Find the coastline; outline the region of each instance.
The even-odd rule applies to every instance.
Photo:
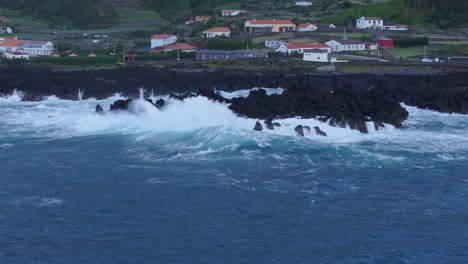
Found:
[[[232,91],[250,89],[255,87],[284,88],[285,92],[281,95],[268,95],[262,92],[251,92],[249,97],[233,99],[229,108],[239,115],[264,120],[300,116],[304,118],[321,118],[321,121],[339,127],[348,126],[367,134],[366,122],[373,121],[376,129],[387,123],[399,128],[409,115],[399,103],[446,113],[468,114],[468,69],[426,68],[408,68],[403,71],[387,72],[321,72],[298,68],[274,69],[243,69],[225,65],[215,68],[204,65],[191,65],[177,64],[167,67],[132,66],[113,69],[64,71],[46,67],[19,67],[1,68],[0,73],[0,94],[11,94],[15,89],[24,92],[23,101],[38,101],[44,97],[53,95],[61,99],[78,100],[78,90],[82,91],[81,99],[93,97],[99,99],[107,98],[118,92],[129,98],[141,97],[138,88],[143,87],[145,91],[144,97],[174,94],[193,93],[215,100],[219,100],[212,90]]]

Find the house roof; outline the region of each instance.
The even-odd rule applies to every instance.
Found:
[[[175,35],[167,34],[154,34],[152,37],[152,39],[167,39],[174,36]]]
[[[225,14],[233,14],[231,13],[239,12],[240,14],[240,10],[222,10],[222,13]]]
[[[175,43],[170,45],[165,48],[167,50],[198,50],[198,47],[191,45],[187,43]]]
[[[306,28],[310,26],[311,25],[313,24],[310,23],[303,23],[301,24],[297,27],[302,28]]]
[[[88,57],[97,57],[97,55],[93,53],[92,53],[87,56]]]
[[[154,49],[150,50],[151,55],[152,54],[161,53],[164,51],[161,49]]]
[[[329,53],[325,50],[321,49],[306,49],[305,48],[304,53]]]
[[[276,19],[270,20],[257,20],[253,19],[255,20],[250,20],[246,21],[249,22],[253,25],[260,25],[277,24],[283,24],[294,25],[294,23],[290,20],[274,20]]]
[[[213,28],[203,31],[203,33],[221,33],[232,32],[226,27],[216,27],[214,28]]]
[[[59,54],[52,54],[50,57],[58,58],[61,57]]]
[[[69,57],[78,57],[78,55],[74,53],[72,53],[67,56]]]
[[[1,47],[15,47],[20,46],[23,42],[23,40],[19,40],[12,38],[4,38],[4,39],[0,44]]]
[[[384,20],[382,18],[378,17],[363,17],[367,20]]]
[[[344,45],[357,44],[355,45],[365,44],[365,43],[359,40],[355,39],[337,39],[339,40],[334,40],[337,42]]]
[[[329,48],[331,47],[326,44],[315,43],[309,44],[297,44],[287,43],[289,44],[285,44],[285,46],[286,48],[291,50],[296,49],[314,49],[325,48]]]

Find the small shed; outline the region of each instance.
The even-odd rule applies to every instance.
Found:
[[[383,48],[390,48],[394,47],[394,40],[389,38],[379,38],[378,41],[379,46]]]

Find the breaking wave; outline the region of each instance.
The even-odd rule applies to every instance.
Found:
[[[270,130],[264,129],[261,133],[252,130],[258,120],[240,117],[231,111],[227,104],[215,102],[203,97],[192,97],[183,101],[169,100],[167,96],[150,98],[156,100],[163,97],[168,102],[162,110],[158,110],[145,100],[134,100],[131,106],[131,112],[108,112],[109,107],[115,100],[124,99],[119,93],[104,100],[97,100],[93,98],[77,101],[62,100],[52,96],[38,102],[21,102],[22,92],[16,91],[11,95],[0,98],[0,115],[4,117],[1,122],[3,136],[22,134],[33,137],[50,139],[112,134],[131,135],[133,139],[138,141],[159,140],[163,134],[165,142],[172,146],[184,141],[183,148],[196,149],[199,144],[205,145],[199,150],[201,154],[230,149],[239,144],[249,144],[253,142],[260,147],[269,146],[273,141],[281,139],[305,146],[309,144],[331,144],[335,146],[355,144],[379,144],[379,149],[393,149],[397,145],[406,151],[423,153],[427,152],[436,153],[442,158],[453,158],[447,151],[466,151],[468,147],[468,138],[466,134],[468,126],[468,117],[464,115],[439,113],[403,105],[410,113],[409,119],[405,122],[403,129],[397,129],[387,124],[384,130],[376,131],[371,123],[368,124],[370,134],[362,134],[357,130],[333,127],[316,119],[289,118],[275,121],[280,123],[281,127]],[[303,138],[297,138],[294,129],[296,125],[318,126],[329,136],[321,137],[312,132]],[[220,92],[224,97],[231,98],[247,95],[249,90],[232,92]],[[93,112],[98,103],[106,109],[103,115]],[[282,93],[282,88],[268,90],[269,94]],[[3,149],[10,145],[2,145]]]

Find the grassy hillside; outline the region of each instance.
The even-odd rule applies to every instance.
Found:
[[[164,18],[169,20],[184,19],[190,18],[191,15],[213,15],[218,11],[222,9],[236,8],[240,8],[241,4],[240,0],[145,0],[145,3],[155,11],[161,14]]]
[[[468,22],[468,1],[462,0],[429,0],[425,1],[417,0],[389,0],[387,1],[376,2],[369,4],[358,4],[346,10],[322,19],[323,22],[332,23],[343,25],[354,24],[359,15],[372,16],[377,16],[381,17],[388,22],[408,24],[415,25],[428,23],[436,25],[441,28],[467,26]]]

